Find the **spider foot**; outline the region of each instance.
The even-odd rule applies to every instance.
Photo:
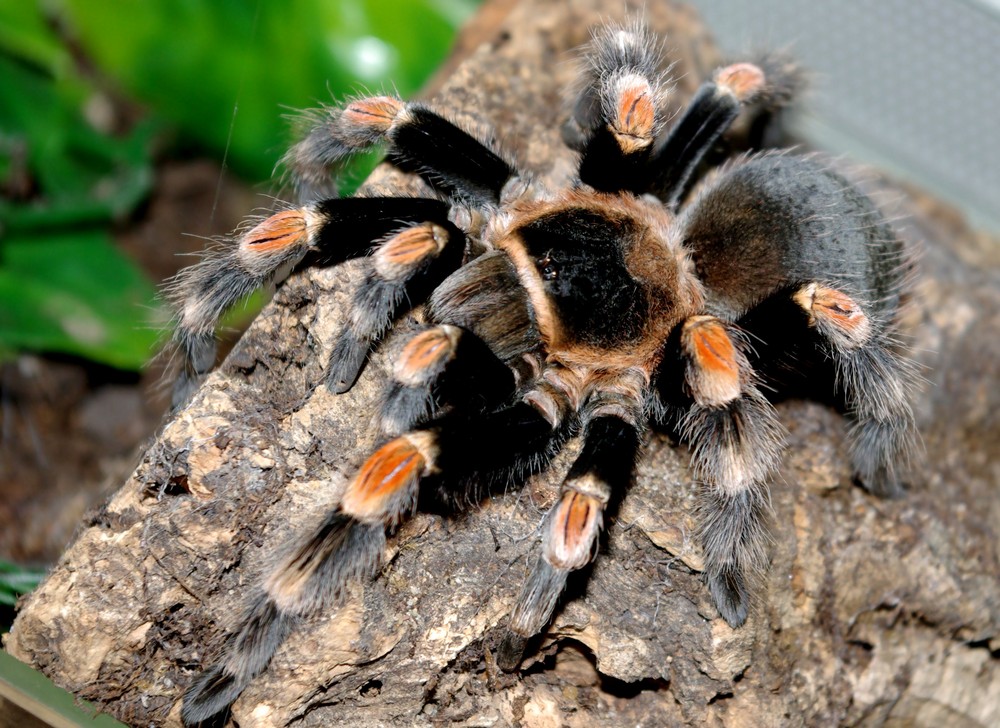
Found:
[[[497,664],[503,671],[512,671],[517,668],[523,656],[524,649],[529,639],[543,630],[551,618],[559,598],[563,592],[570,570],[553,565],[543,556],[538,558],[530,576],[523,587],[514,610],[511,615],[507,631],[501,643],[497,658]]]
[[[767,510],[766,495],[759,489],[750,489],[732,493],[706,492],[700,505],[702,520],[700,535],[705,557],[705,577],[715,604],[720,614],[730,626],[737,627],[746,621],[750,604],[750,580],[763,569],[766,559],[766,520]]]
[[[339,336],[330,355],[326,377],[327,385],[331,392],[338,394],[346,393],[354,386],[367,359],[371,343],[367,338],[361,338],[350,330],[346,330]]]
[[[732,627],[739,627],[744,623],[748,615],[749,603],[749,594],[744,577],[738,572],[730,570],[724,570],[719,573],[709,574],[706,580],[715,605],[723,619]]]
[[[254,677],[266,667],[277,648],[287,636],[293,623],[267,596],[262,593],[252,605],[243,622],[240,631],[230,637],[220,662],[201,675],[190,687],[185,694],[181,713],[182,722],[187,726],[195,725],[224,710],[233,703]]]

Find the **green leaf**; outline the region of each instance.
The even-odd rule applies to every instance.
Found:
[[[60,77],[68,73],[72,65],[72,57],[61,41],[53,32],[45,17],[40,3],[20,0],[0,0],[0,53],[15,58],[44,70],[53,77]]]
[[[40,583],[46,572],[42,569],[20,566],[0,559],[0,604],[13,606],[20,595],[30,592]]]
[[[122,724],[105,714],[98,714],[90,704],[79,700],[66,691],[58,687],[41,673],[20,662],[7,653],[0,651],[0,695],[39,720],[41,724],[60,727],[125,728]]]
[[[362,0],[352,3],[273,0],[123,0],[112,5],[81,0],[51,0],[41,3],[0,0],[0,182],[31,181],[31,198],[0,201],[0,354],[9,355],[23,349],[68,352],[123,368],[137,368],[152,354],[162,316],[155,310],[153,290],[97,227],[127,216],[148,195],[152,182],[150,144],[167,121],[181,129],[181,142],[214,152],[252,179],[267,179],[291,138],[288,110],[312,107],[361,90],[388,87],[407,95],[420,85],[444,57],[456,27],[473,9],[476,0]],[[92,81],[81,76],[47,12],[60,14],[58,22],[102,72],[155,110],[149,122],[136,125],[128,136],[118,139],[91,126],[84,111],[98,95]]]
[[[8,189],[30,188],[29,199],[0,199],[0,356],[9,357],[24,349],[73,353],[121,368],[138,369],[149,358],[158,335],[151,325],[154,291],[137,269],[111,243],[107,232],[95,228],[126,217],[150,192],[153,177],[150,156],[151,141],[160,125],[150,122],[136,124],[128,135],[120,138],[98,130],[84,117],[84,104],[96,94],[87,82],[77,76],[68,50],[51,30],[39,4],[0,0],[0,169]]]
[[[0,349],[54,351],[79,355],[122,369],[140,369],[154,353],[165,318],[156,305],[155,291],[138,269],[117,250],[104,231],[81,232],[57,232],[31,237],[12,237],[5,241],[0,260]]]
[[[367,89],[395,88],[405,95],[415,91],[444,58],[457,25],[476,5],[472,0],[366,0],[350,3],[321,0],[270,0],[205,2],[201,0],[123,0],[110,6],[88,0],[62,0],[72,26],[89,57],[133,95],[147,102],[180,128],[186,139],[225,158],[238,172],[258,180],[270,179],[274,166],[291,141],[291,129],[285,115]]]
[[[20,154],[40,192],[30,204],[17,204],[0,199],[0,222],[6,232],[38,227],[56,227],[122,219],[148,194],[152,185],[152,171],[149,159],[149,149],[158,125],[149,122],[137,125],[127,137],[120,139],[104,135],[89,125],[74,107],[61,97],[57,85],[50,79],[9,59],[0,57],[0,75],[4,80],[0,88],[0,159],[4,159],[8,174],[14,174]]]

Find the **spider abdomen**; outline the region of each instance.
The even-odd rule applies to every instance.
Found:
[[[769,154],[739,162],[707,184],[682,217],[684,245],[691,250],[700,279],[705,285],[709,308],[733,321],[780,290],[820,280],[857,298],[869,314],[891,314],[896,307],[902,274],[902,252],[900,242],[871,201],[823,161],[816,158]]]

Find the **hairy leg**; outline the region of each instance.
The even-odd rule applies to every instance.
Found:
[[[284,160],[302,199],[308,200],[335,195],[332,179],[342,161],[355,153],[383,144],[387,147],[389,160],[421,175],[433,186],[451,199],[473,205],[497,204],[502,188],[516,173],[514,166],[497,153],[489,141],[478,139],[423,104],[407,102],[393,96],[377,96],[357,99],[341,107],[329,107],[311,113],[312,129],[303,140],[291,149]]]
[[[542,551],[524,585],[511,616],[506,633],[498,649],[497,661],[502,670],[516,670],[529,639],[543,630],[550,620],[570,573],[587,565],[596,555],[605,512],[611,500],[620,498],[631,482],[642,441],[640,413],[633,410],[627,414],[598,414],[587,421],[584,428],[584,445],[561,487],[560,498],[547,515],[543,527]]]
[[[387,435],[401,434],[428,420],[440,406],[460,407],[466,411],[481,412],[497,408],[514,394],[516,382],[515,373],[487,347],[474,333],[453,325],[443,324],[425,329],[411,337],[402,349],[394,364],[391,381],[378,415],[378,428]]]
[[[877,495],[890,497],[902,494],[900,479],[919,445],[914,418],[908,399],[915,377],[912,365],[897,354],[885,327],[867,315],[859,303],[842,291],[814,282],[803,286],[791,297],[806,313],[809,323],[823,338],[825,352],[832,360],[837,372],[838,384],[847,399],[848,413],[854,422],[850,433],[852,458],[856,474],[864,486]]]
[[[175,408],[182,405],[215,363],[215,330],[222,315],[240,300],[262,286],[275,282],[309,252],[330,264],[366,255],[374,242],[391,234],[408,224],[431,223],[442,227],[450,226],[448,204],[438,200],[414,198],[350,198],[323,201],[277,213],[234,235],[233,240],[208,251],[199,263],[181,271],[169,285],[167,293],[177,312],[174,341],[183,358],[181,372],[174,387],[173,404]]]
[[[749,613],[751,579],[765,566],[766,554],[768,499],[766,485],[777,465],[783,443],[783,430],[772,407],[755,386],[754,374],[744,353],[742,339],[732,327],[711,316],[695,316],[684,321],[670,347],[661,376],[661,395],[680,406],[679,434],[690,445],[693,469],[701,484],[699,536],[704,551],[706,580],[720,614],[732,627],[742,624]],[[679,393],[671,388],[676,381],[683,381],[683,391]]]
[[[264,578],[259,595],[249,607],[238,630],[228,640],[220,660],[195,681],[185,694],[182,719],[191,726],[224,710],[266,666],[298,618],[337,602],[350,582],[376,574],[386,543],[386,533],[413,513],[421,487],[465,492],[490,479],[521,477],[544,466],[561,441],[561,431],[532,405],[521,402],[502,409],[477,416],[451,411],[418,430],[410,431],[385,443],[366,460],[348,484],[339,504],[308,535],[291,547]],[[476,446],[484,436],[498,445],[484,449]],[[453,497],[456,503],[467,502],[466,496]]]

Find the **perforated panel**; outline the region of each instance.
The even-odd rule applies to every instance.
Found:
[[[739,57],[757,48],[787,48],[813,75],[805,112],[797,116],[794,129],[814,145],[887,167],[901,177],[917,183],[964,207],[977,223],[1000,231],[1000,0],[694,0],[728,56]]]

